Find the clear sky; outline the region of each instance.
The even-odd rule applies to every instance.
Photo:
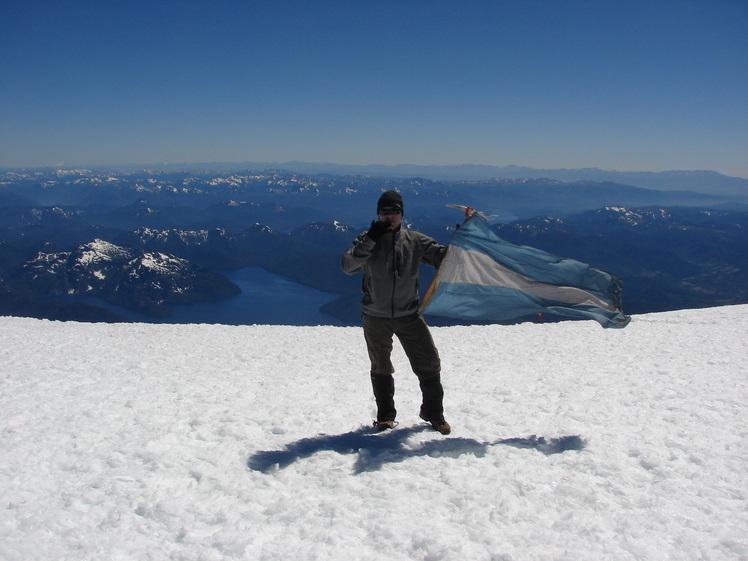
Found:
[[[748,0],[304,0],[53,0],[3,0],[0,4],[0,166],[93,165],[168,162],[330,162],[344,164],[481,164],[560,168],[597,167],[610,170],[708,169],[748,178]]]

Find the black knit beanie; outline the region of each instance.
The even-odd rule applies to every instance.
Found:
[[[383,208],[396,208],[401,210],[401,213],[404,209],[402,196],[396,191],[390,190],[382,194],[378,201],[377,206],[377,212]]]

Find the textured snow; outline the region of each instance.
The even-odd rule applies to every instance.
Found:
[[[176,275],[184,268],[189,266],[189,261],[159,252],[147,252],[137,259],[132,261],[134,265],[138,265],[158,272],[165,275]],[[136,274],[135,269],[132,274]]]
[[[111,262],[112,260],[130,256],[130,252],[125,248],[100,239],[95,239],[94,241],[80,246],[78,250],[80,254],[78,260],[84,267],[88,268],[98,265],[102,262]]]
[[[92,559],[283,560],[720,560],[748,559],[748,395],[745,364],[748,357],[748,305],[635,316],[624,330],[603,330],[594,322],[433,328],[443,361],[446,415],[455,430],[445,438],[418,422],[418,386],[399,347],[395,351],[399,428],[379,435],[366,427],[374,415],[361,328],[316,327],[65,323],[0,317],[0,560]],[[531,435],[548,438],[579,434],[587,443],[583,450],[552,453],[516,445]]]

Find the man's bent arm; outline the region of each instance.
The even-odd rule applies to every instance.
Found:
[[[371,255],[376,244],[377,243],[364,233],[353,242],[353,246],[344,253],[341,258],[341,268],[347,274],[351,275],[356,273],[360,270]]]

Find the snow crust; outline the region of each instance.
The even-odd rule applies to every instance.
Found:
[[[368,380],[368,364],[361,328],[318,327],[61,323],[19,318],[0,318],[0,560],[66,559],[294,560],[723,560],[748,559],[748,379],[748,305],[635,316],[624,330],[603,330],[595,322],[433,328],[442,358],[446,413],[454,432],[445,438],[418,421],[418,385],[400,348],[395,353],[399,428],[379,435],[367,427],[375,413]],[[551,453],[511,444],[533,435],[550,438],[577,434],[586,441],[585,449]]]

